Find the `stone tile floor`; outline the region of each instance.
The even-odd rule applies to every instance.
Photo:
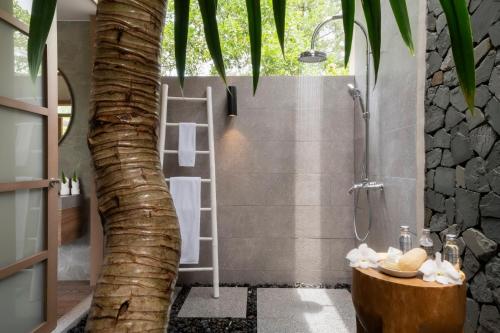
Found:
[[[178,317],[188,317],[219,318],[246,318],[247,302],[247,288],[237,287],[220,287],[220,297],[216,299],[212,297],[213,289],[212,287],[193,287],[190,291],[182,307],[178,314]]]
[[[345,284],[338,284],[333,287],[328,285],[308,285],[298,284],[293,286],[283,285],[238,286],[228,285],[221,287],[219,300],[211,298],[212,288],[207,286],[179,287],[175,289],[174,302],[171,309],[168,333],[301,333],[355,333],[355,314],[349,291],[350,286]],[[86,321],[85,317],[69,330],[63,330],[71,333],[83,333]]]
[[[355,314],[351,299],[351,295],[347,290],[325,289],[290,288],[272,288],[264,289],[259,288],[257,291],[257,323],[259,333],[299,332],[310,333],[318,333],[329,332],[346,333],[355,332]]]
[[[355,314],[349,291],[345,289],[315,288],[269,288],[247,287],[220,287],[220,299],[212,298],[212,287],[185,287],[177,293],[176,300],[172,308],[171,319],[168,332],[248,332],[271,333],[321,333],[325,332],[348,333],[355,332]]]

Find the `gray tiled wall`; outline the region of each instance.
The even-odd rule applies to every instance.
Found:
[[[415,49],[415,57],[411,55],[401,39],[395,20],[391,19],[382,20],[382,40],[380,68],[377,84],[373,87],[374,77],[372,73],[372,85],[370,89],[371,107],[370,130],[370,169],[369,173],[370,179],[385,183],[384,192],[370,194],[370,205],[372,209],[372,231],[367,240],[368,245],[379,251],[384,251],[389,246],[397,246],[400,225],[409,225],[412,233],[419,233],[423,225],[423,194],[424,172],[423,162],[424,150],[423,135],[425,72],[425,2],[411,0],[408,5]],[[364,124],[358,109],[355,122],[356,181],[361,179],[361,166],[364,149]],[[365,77],[364,41],[359,33],[356,37],[355,74],[357,86],[365,93]],[[362,235],[367,229],[367,199],[363,192],[358,205],[357,215]],[[389,2],[382,2],[382,17],[393,16]],[[362,11],[359,11],[357,19],[363,23]]]
[[[347,280],[351,274],[343,257],[354,245],[352,229],[353,204],[346,192],[353,182],[353,104],[345,86],[354,80],[350,77],[262,77],[256,96],[252,96],[251,77],[230,77],[229,84],[238,87],[238,117],[232,118],[226,117],[226,91],[220,79],[212,77],[187,78],[184,96],[203,96],[206,85],[213,88],[216,151],[219,241],[219,258],[222,282],[253,283],[334,282]],[[205,121],[204,106],[171,101],[168,108],[168,121]],[[176,157],[168,157],[164,170],[167,175],[199,175],[207,177],[207,157],[197,156],[197,167],[191,170],[177,167]],[[181,273],[180,283],[211,282],[211,273]],[[178,131],[170,128],[167,134],[167,148],[176,149]],[[202,265],[211,264],[210,244],[202,244]],[[179,96],[180,92],[176,78],[167,78],[170,88],[170,95]],[[198,146],[202,149],[207,148],[206,129],[198,132]],[[202,231],[209,235],[209,216],[202,216]],[[204,185],[203,196],[207,196],[208,185]]]

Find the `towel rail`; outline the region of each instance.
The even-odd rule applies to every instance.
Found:
[[[194,272],[211,271],[213,278],[213,298],[219,298],[219,274],[218,251],[217,214],[216,185],[215,156],[215,150],[212,99],[212,91],[211,87],[206,87],[206,97],[178,97],[168,96],[168,85],[164,84],[162,88],[161,110],[160,117],[160,138],[158,146],[158,150],[160,154],[161,165],[164,166],[165,159],[166,155],[173,154],[178,154],[178,150],[171,150],[165,149],[166,129],[168,127],[180,126],[178,122],[167,122],[167,111],[168,101],[206,102],[207,123],[197,123],[195,127],[208,128],[208,150],[197,150],[196,154],[209,155],[210,178],[202,178],[201,183],[210,183],[210,207],[201,207],[200,212],[210,212],[211,220],[211,237],[200,237],[200,241],[210,241],[212,252],[212,267],[180,267],[178,272]],[[168,183],[171,178],[164,178]]]

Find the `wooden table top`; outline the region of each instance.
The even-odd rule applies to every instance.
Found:
[[[393,277],[386,274],[382,273],[375,269],[369,268],[368,269],[354,268],[359,272],[372,278],[404,286],[416,287],[421,288],[446,288],[455,287],[455,285],[446,285],[440,284],[436,282],[427,282],[418,277],[410,278],[403,278]]]

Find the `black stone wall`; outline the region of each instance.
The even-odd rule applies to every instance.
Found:
[[[459,87],[456,72],[451,54],[450,39],[446,26],[446,19],[439,4],[439,0],[428,0],[427,33],[427,69],[425,130],[426,160],[425,225],[431,229],[436,251],[441,251],[446,233],[458,233],[464,270],[467,277],[468,288],[466,332],[500,332],[500,123],[500,0],[468,0],[472,23],[475,52],[477,92],[474,114],[469,113]]]

